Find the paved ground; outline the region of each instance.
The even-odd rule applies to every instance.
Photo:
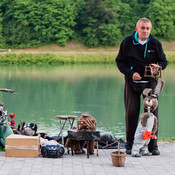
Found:
[[[61,158],[55,158],[57,159],[40,157],[38,158],[21,158],[5,157],[5,152],[0,152],[0,175],[60,175],[145,175],[170,175],[175,174],[175,143],[159,143],[159,148],[161,152],[161,156],[146,156],[139,158],[135,158],[127,155],[124,167],[116,167],[112,166],[112,162],[110,154],[113,150],[109,149],[104,150],[100,149],[99,152],[99,157],[95,156],[97,154],[91,155],[88,160],[86,154],[80,155],[76,155],[72,156],[71,154],[65,155]]]

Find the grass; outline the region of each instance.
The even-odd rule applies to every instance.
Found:
[[[174,138],[172,137],[173,138],[166,137],[168,138],[158,138],[158,142],[175,142],[175,136]]]
[[[44,54],[23,54],[25,53],[19,54],[15,54],[11,53],[13,54],[8,54],[0,55],[0,63],[3,64],[55,64],[53,65],[58,64],[110,64],[115,63],[115,56],[111,55],[62,55]]]
[[[9,53],[7,54],[1,54],[0,57],[0,63],[3,64],[115,64],[115,59],[117,54],[89,54],[85,55],[79,54],[72,55],[56,54],[41,54],[23,53],[17,54],[13,53]],[[173,52],[168,51],[166,54],[168,62],[171,63],[175,63],[175,53]]]
[[[169,63],[175,63],[175,51],[165,51],[166,56]]]
[[[56,45],[51,45],[43,46],[39,48],[35,49],[21,49],[9,50],[12,52],[1,52],[0,55],[0,63],[3,64],[57,64],[115,64],[115,59],[117,55],[118,51],[118,47],[93,48],[87,48],[77,43],[72,42],[67,44],[66,47],[63,48]],[[175,42],[162,42],[165,54],[169,63],[175,63]]]

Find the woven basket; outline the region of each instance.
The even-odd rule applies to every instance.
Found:
[[[124,167],[126,155],[124,152],[120,151],[120,144],[118,141],[118,151],[115,151],[111,152],[111,155],[113,166],[120,167]]]

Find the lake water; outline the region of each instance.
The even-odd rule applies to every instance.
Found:
[[[38,127],[38,132],[45,132],[50,136],[57,135],[59,131],[59,124],[56,115],[77,115],[79,119],[82,113],[90,113],[97,121],[97,129],[103,132],[112,132],[117,138],[125,136],[125,117],[123,97],[124,81],[123,75],[120,73],[115,65],[71,65],[49,66],[18,66],[13,65],[9,66],[0,66],[0,88],[9,88],[17,91],[17,95],[8,93],[0,92],[0,99],[5,105],[8,113],[13,112],[15,113],[15,121],[17,126],[21,120],[27,123],[30,122],[36,123]],[[175,110],[175,74],[174,65],[168,65],[167,69],[162,72],[163,78],[166,82],[165,87],[159,98],[159,137],[174,137],[175,129],[174,125],[175,123],[175,118],[174,114]],[[69,126],[67,124],[64,131],[64,135]],[[140,111],[143,112],[143,107]],[[74,124],[76,127],[76,120]]]

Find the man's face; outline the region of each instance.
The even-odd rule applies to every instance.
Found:
[[[147,40],[147,39],[149,36],[151,32],[152,28],[151,23],[147,23],[141,22],[137,25],[139,26],[136,26],[136,31],[138,34],[138,38],[143,41]]]

